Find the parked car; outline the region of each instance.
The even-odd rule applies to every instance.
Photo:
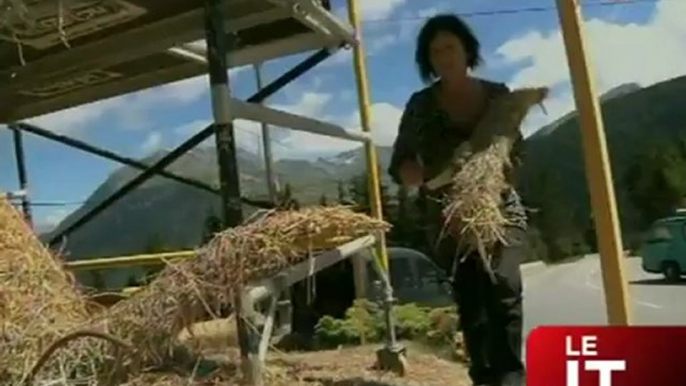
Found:
[[[389,247],[388,252],[391,282],[393,289],[393,294],[399,304],[414,303],[420,306],[433,307],[444,307],[453,305],[450,285],[442,269],[435,264],[428,256],[416,250],[400,247]],[[379,300],[383,295],[383,287],[374,265],[372,250],[367,250],[363,253],[367,263],[367,279],[368,297],[372,300]]]
[[[641,243],[640,254],[642,261],[642,269],[647,272],[652,273],[662,273],[668,281],[679,281],[682,275],[686,274],[686,216],[680,215],[671,217],[665,218],[655,221],[644,235]]]

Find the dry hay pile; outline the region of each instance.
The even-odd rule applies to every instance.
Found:
[[[84,301],[76,290],[73,280],[35,236],[18,211],[9,204],[5,198],[0,198],[0,379],[8,380],[12,383],[18,383],[37,359],[46,346],[71,329],[87,320],[88,316]],[[82,352],[73,357],[62,357],[63,361],[57,363],[50,375],[57,376],[61,373],[69,374],[74,368],[73,364],[86,362],[84,357],[88,353]]]
[[[196,257],[168,265],[150,285],[127,300],[118,303],[89,324],[88,329],[101,332],[120,342],[114,346],[124,350],[113,352],[111,342],[93,341],[89,347],[101,360],[93,375],[102,384],[104,375],[114,384],[151,369],[166,369],[175,365],[192,366],[194,356],[179,347],[177,339],[179,333],[194,323],[215,315],[221,310],[230,307],[238,286],[246,282],[271,276],[286,267],[306,259],[312,251],[326,249],[366,235],[388,231],[388,224],[354,212],[344,207],[304,208],[298,211],[273,211],[246,225],[224,231],[198,252]],[[51,368],[53,360],[73,351],[66,347],[55,352],[45,365]]]
[[[513,145],[519,136],[519,126],[531,107],[542,102],[547,94],[547,89],[543,88],[517,90],[495,99],[489,107],[484,117],[475,129],[473,138],[455,151],[453,167],[450,171],[451,185],[444,213],[447,230],[459,240],[462,245],[473,251],[478,251],[482,258],[487,258],[489,248],[498,242],[504,242],[503,235],[504,228],[509,222],[502,212],[502,192],[507,188],[506,171],[510,166],[510,156]]]

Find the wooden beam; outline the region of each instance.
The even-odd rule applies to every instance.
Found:
[[[624,270],[624,257],[615,196],[603,124],[592,75],[587,57],[578,0],[557,0],[559,17],[574,91],[574,96],[580,120],[586,168],[601,260],[603,282],[606,299],[608,322],[612,325],[629,325],[631,321],[628,290]]]

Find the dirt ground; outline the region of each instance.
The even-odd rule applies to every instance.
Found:
[[[411,342],[404,342],[407,349],[407,373],[403,378],[389,372],[382,372],[373,369],[376,357],[376,350],[380,348],[380,344],[345,348],[335,350],[307,352],[271,352],[268,356],[265,371],[266,386],[446,386],[471,386],[465,365],[440,358]],[[239,359],[238,350],[234,348],[229,352],[210,354],[207,358],[223,365],[225,369],[238,367]]]
[[[440,358],[427,348],[411,342],[404,342],[407,352],[407,374],[401,378],[390,373],[373,370],[376,358],[376,351],[383,346],[380,344],[343,348],[337,350],[304,352],[285,352],[274,349],[269,352],[265,369],[268,374],[266,386],[418,386],[471,386],[464,364]],[[217,320],[196,325],[191,338],[186,332],[181,335],[181,342],[191,340],[200,345],[207,354],[207,358],[223,365],[224,369],[236,369],[240,361],[235,333],[232,327],[235,324],[227,320]]]
[[[391,373],[380,372],[373,369],[376,356],[375,352],[381,345],[374,345],[355,347],[329,351],[280,354],[273,354],[269,361],[273,365],[283,366],[291,370],[292,377],[298,380],[316,382],[329,386],[469,386],[470,384],[465,366],[459,363],[449,361],[439,358],[422,348],[416,347],[410,342],[406,342],[408,367],[406,375],[401,378]]]

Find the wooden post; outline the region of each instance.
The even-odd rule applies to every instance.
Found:
[[[587,176],[596,228],[606,302],[608,321],[610,325],[629,325],[631,321],[628,290],[623,268],[624,256],[612,178],[603,124],[592,75],[587,62],[579,8],[577,0],[557,0],[559,17],[574,91],[574,96],[580,120]]]

